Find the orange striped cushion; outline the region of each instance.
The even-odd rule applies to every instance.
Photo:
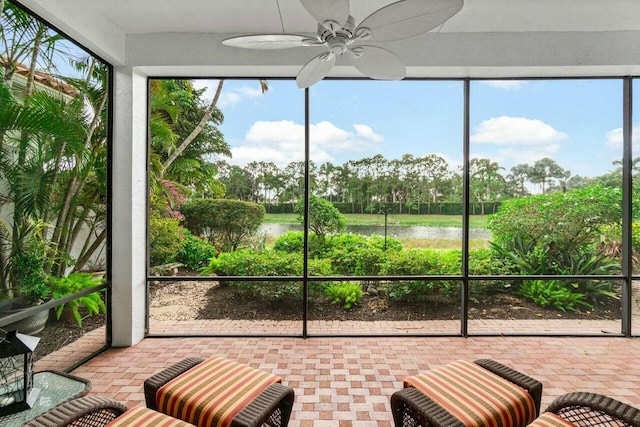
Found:
[[[448,365],[405,379],[404,387],[415,387],[461,422],[466,426],[483,427],[523,427],[534,420],[536,413],[533,400],[526,390],[487,370],[474,363],[463,361],[457,361]]]
[[[229,426],[235,415],[272,384],[281,381],[280,377],[219,357],[215,357],[204,361],[170,381],[159,389],[156,395],[157,406],[159,411],[199,426],[212,426],[225,427]]]
[[[142,407],[137,407],[129,410],[112,421],[106,427],[143,426],[166,427],[193,427],[193,425],[153,410]]]
[[[575,427],[574,424],[551,412],[545,412],[532,423],[528,426],[543,427]]]

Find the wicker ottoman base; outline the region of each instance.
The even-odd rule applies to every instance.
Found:
[[[276,383],[269,386],[234,417],[231,423],[231,427],[256,427],[261,426],[284,427],[288,425],[293,404],[294,396],[294,390],[280,383]],[[187,358],[169,367],[147,379],[144,383],[144,391],[147,408],[158,410],[156,399],[159,389],[170,381],[188,371],[204,361],[200,358]]]
[[[394,393],[391,398],[391,405],[394,421],[396,427],[437,426],[464,427],[464,423],[416,388],[408,387]],[[542,390],[542,385],[539,381],[492,360],[484,359],[473,362],[477,365],[522,388],[530,395],[535,407],[535,415],[539,415]]]

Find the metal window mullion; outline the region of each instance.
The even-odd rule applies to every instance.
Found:
[[[304,169],[304,194],[303,243],[303,284],[302,307],[303,315],[302,334],[303,338],[308,338],[308,283],[309,285],[308,276],[309,228],[309,207],[310,185],[310,175],[309,171],[310,163],[310,132],[309,97],[309,87],[304,90],[305,98],[305,124]]]
[[[624,277],[622,285],[622,300],[621,331],[625,336],[630,337],[632,333],[632,277],[633,273],[632,252],[632,244],[631,240],[632,232],[632,218],[633,214],[632,207],[633,188],[632,171],[632,97],[633,81],[631,77],[626,77],[623,81],[623,146],[622,169],[622,273]]]
[[[468,334],[469,284],[468,257],[469,253],[469,205],[470,185],[469,168],[470,146],[470,80],[465,78],[463,100],[464,104],[463,131],[463,198],[462,211],[463,215],[462,232],[462,274],[461,311],[461,335],[467,338]]]

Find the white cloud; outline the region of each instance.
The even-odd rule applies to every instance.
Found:
[[[292,161],[302,161],[304,157],[304,125],[287,120],[280,121],[258,121],[253,124],[245,135],[244,142],[231,148],[232,156],[231,163],[241,165],[257,160],[269,162],[273,162],[282,168]],[[360,152],[373,149],[372,146],[380,142],[385,138],[374,132],[370,126],[361,124],[353,124],[355,132],[344,130],[327,121],[323,121],[316,124],[312,124],[310,130],[311,158],[317,165],[326,162],[335,162],[337,154],[341,152]]]
[[[567,138],[567,134],[559,131],[540,120],[517,117],[502,116],[489,119],[480,123],[475,132],[471,137],[471,142],[500,145],[523,146],[538,146],[543,147],[551,144],[555,144]]]
[[[357,134],[362,137],[376,142],[382,142],[384,139],[384,137],[380,135],[375,133],[369,126],[362,124],[354,124],[353,126]]]
[[[524,86],[528,82],[521,80],[489,80],[481,82],[492,87],[503,89],[519,89]]]
[[[262,92],[257,82],[252,82],[255,87],[251,86],[244,86],[236,88],[231,88],[223,86],[218,102],[218,107],[221,108],[233,106],[247,99],[254,98],[261,96]],[[209,101],[213,99],[219,83],[219,80],[207,80],[197,79],[192,81],[195,89],[207,88],[203,94],[203,98]]]
[[[606,147],[613,150],[622,150],[623,146],[623,132],[622,128],[616,128],[606,133],[605,138],[606,138],[605,143]],[[640,141],[640,124],[633,125],[632,134],[632,143],[635,144]]]
[[[505,167],[508,171],[512,166],[523,163],[531,165],[535,163],[536,161],[546,157],[553,158],[559,151],[561,147],[557,144],[551,144],[547,146],[521,148],[513,147],[507,147],[499,149],[496,153],[489,156],[473,156],[476,157],[487,157]]]

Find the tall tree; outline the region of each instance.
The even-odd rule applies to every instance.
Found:
[[[553,179],[559,179],[564,177],[565,171],[551,158],[546,157],[536,161],[529,171],[529,179],[532,183],[541,185],[541,192],[545,194],[546,187],[551,181]]]

